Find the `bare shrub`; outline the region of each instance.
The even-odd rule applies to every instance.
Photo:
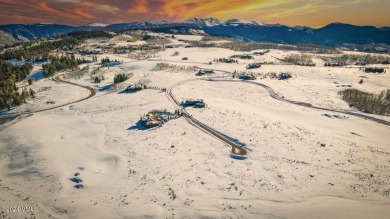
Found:
[[[242,75],[248,75],[252,77],[253,78],[260,79],[264,79],[268,78],[273,79],[287,79],[292,78],[292,74],[288,72],[283,72],[279,73],[273,72],[261,72],[263,73],[248,71],[235,71],[232,73],[232,77],[235,78],[239,78],[241,74]]]
[[[74,71],[72,71],[66,74],[66,78],[68,79],[70,78],[75,79],[79,79],[81,78],[89,72],[89,65],[86,66],[81,69],[78,69]]]
[[[306,65],[304,66],[311,65],[309,66],[314,65],[314,63],[312,59],[313,56],[312,55],[304,54],[292,54],[282,59],[286,62],[291,63],[297,65]]]
[[[263,49],[278,49],[282,50],[299,51],[304,51],[319,54],[335,54],[340,53],[340,52],[332,48],[320,46],[306,45],[298,45],[278,44],[272,43],[250,42],[231,42],[229,43],[225,43],[220,45],[219,47],[225,48],[237,51],[249,51]]]
[[[375,64],[389,64],[390,62],[390,56],[382,55],[375,55],[369,54],[365,55],[345,54],[341,54],[343,55],[329,56],[321,56],[317,57],[328,63],[337,63],[341,65],[350,65],[354,64],[358,65]]]
[[[157,56],[155,54],[162,50],[157,49],[155,50],[146,50],[134,51],[128,54],[128,58],[132,59],[141,60],[147,59],[149,58],[153,58]]]
[[[388,115],[390,112],[390,89],[384,90],[378,95],[366,92],[361,91],[356,89],[348,89],[339,92],[339,94],[343,100],[345,100],[350,106],[355,108],[362,112],[375,114],[382,115]]]
[[[178,56],[180,53],[177,51],[176,51],[170,56]]]
[[[163,70],[168,70],[177,72],[181,71],[188,72],[192,72],[197,70],[197,67],[195,66],[187,66],[179,65],[164,63],[157,63],[154,68],[154,70],[160,71]]]

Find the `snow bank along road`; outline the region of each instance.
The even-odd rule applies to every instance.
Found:
[[[0,124],[2,124],[11,119],[18,116],[28,114],[36,113],[50,110],[58,108],[72,104],[83,101],[92,97],[95,95],[96,95],[96,91],[93,88],[86,86],[81,85],[67,81],[63,80],[60,77],[64,74],[60,74],[55,77],[54,80],[60,82],[70,84],[72,85],[81,87],[90,91],[90,92],[89,96],[86,97],[78,100],[52,107],[40,110],[33,111],[27,112],[15,113],[11,113],[1,116],[0,117]]]

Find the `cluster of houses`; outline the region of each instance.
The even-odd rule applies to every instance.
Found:
[[[182,101],[182,105],[186,107],[191,106],[197,108],[205,108],[206,106],[206,105],[203,100],[204,99],[186,99],[183,103]]]
[[[251,69],[260,68],[261,66],[261,64],[259,63],[251,63],[247,65],[246,68],[247,69]]]
[[[147,128],[159,127],[163,125],[165,123],[172,119],[176,119],[180,117],[182,113],[178,110],[175,110],[175,113],[171,113],[165,110],[155,110],[151,111],[142,116],[140,119],[141,124]]]
[[[212,74],[215,72],[211,69],[203,69],[199,70],[196,74],[196,76],[200,76]]]

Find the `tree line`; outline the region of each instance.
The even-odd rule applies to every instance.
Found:
[[[28,92],[26,88],[22,88],[22,92],[18,92],[18,87],[17,89],[16,83],[26,78],[26,76],[30,73],[33,68],[32,64],[28,63],[21,65],[14,65],[4,60],[0,60],[0,109],[9,109],[13,106],[17,106],[25,102],[28,97],[34,97],[35,92],[31,88]]]
[[[118,84],[125,81],[129,78],[125,73],[121,74],[118,74],[114,76],[114,84]]]
[[[107,32],[103,31],[76,31],[66,34],[62,35],[54,39],[50,40],[42,39],[25,43],[17,47],[6,49],[3,54],[0,54],[0,59],[7,60],[14,59],[22,61],[40,62],[44,61],[48,61],[49,57],[49,53],[54,50],[61,50],[65,51],[74,50],[75,48],[86,40],[100,37],[109,38],[114,37]]]
[[[71,56],[67,55],[57,56],[50,56],[49,59],[50,62],[42,65],[43,70],[43,74],[45,77],[49,77],[53,76],[55,72],[63,70],[75,70],[79,64],[87,63],[91,62],[83,58],[82,59],[78,58],[76,59],[74,54],[71,54]]]
[[[20,92],[16,85],[16,83],[25,79],[31,72],[33,68],[33,63],[38,62],[48,61],[50,63],[42,64],[44,77],[51,77],[56,71],[74,69],[80,64],[90,62],[84,59],[75,58],[74,54],[69,55],[57,56],[48,55],[53,51],[58,50],[56,51],[62,50],[66,51],[73,50],[79,45],[87,39],[102,37],[111,38],[112,35],[104,31],[78,31],[66,34],[65,34],[50,40],[43,39],[32,41],[26,43],[14,45],[14,48],[4,48],[4,52],[0,54],[0,109],[9,109],[13,106],[17,106],[25,102],[29,97],[34,97],[35,93],[32,89],[22,88]],[[5,60],[9,60],[14,59],[27,62],[21,65],[15,65]],[[97,61],[97,56],[93,59]]]
[[[390,114],[390,89],[384,90],[378,95],[366,92],[361,91],[356,89],[348,89],[339,92],[339,94],[343,100],[345,100],[350,106],[355,108],[362,112],[375,114],[382,115],[386,115]]]

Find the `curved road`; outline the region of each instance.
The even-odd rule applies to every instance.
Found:
[[[78,100],[63,104],[51,107],[44,109],[33,111],[28,112],[12,113],[0,116],[0,124],[2,124],[1,120],[2,121],[4,121],[8,119],[22,115],[31,114],[35,113],[42,112],[58,108],[69,105],[79,102],[83,101],[92,97],[95,95],[96,95],[96,91],[93,88],[86,86],[81,85],[67,81],[61,79],[62,74],[58,75],[54,78],[55,80],[56,81],[69,84],[76,86],[81,87],[90,91],[90,92],[89,96],[86,97]]]
[[[189,123],[199,128],[209,134],[219,139],[232,147],[231,153],[234,155],[244,156],[247,155],[247,151],[239,145],[231,140],[227,138],[222,134],[192,117],[185,109],[181,108],[179,102],[172,93],[172,89],[178,85],[186,82],[198,80],[218,81],[227,82],[234,82],[247,83],[259,86],[267,90],[271,97],[277,100],[301,106],[316,109],[346,114],[349,115],[369,120],[385,125],[390,126],[390,122],[385,120],[380,119],[370,116],[358,113],[347,111],[337,110],[320,107],[312,106],[311,104],[302,102],[285,99],[277,94],[272,88],[264,84],[258,82],[242,80],[223,79],[220,77],[210,77],[206,78],[202,78],[192,79],[181,81],[173,85],[165,91],[168,98],[178,109],[182,111],[183,115]],[[225,73],[230,73],[232,72],[218,70]]]
[[[370,116],[359,113],[348,111],[338,110],[325,108],[321,107],[313,106],[311,104],[302,102],[285,99],[280,96],[277,94],[275,92],[272,88],[264,84],[258,82],[241,80],[236,80],[216,79],[210,79],[213,81],[234,82],[248,83],[256,85],[261,87],[267,90],[271,97],[277,100],[293,104],[310,108],[316,109],[333,112],[345,114],[357,117],[379,123],[385,125],[390,126],[390,122],[385,120],[380,119]]]
[[[277,100],[302,106],[315,109],[340,113],[349,115],[357,117],[375,122],[385,125],[390,126],[390,122],[385,120],[380,119],[370,116],[355,112],[348,111],[344,110],[338,110],[319,107],[310,105],[312,104],[291,100],[285,99],[277,94],[276,93],[272,88],[266,85],[259,82],[243,80],[237,80],[221,79],[216,77],[214,78],[205,78],[202,80],[208,80],[234,82],[248,83],[260,86],[268,91],[271,97]],[[224,73],[233,74],[233,72],[231,72],[224,70],[216,70]],[[198,67],[200,69],[204,69],[206,68],[202,68]]]
[[[171,100],[174,104],[182,113],[182,114],[187,121],[191,124],[199,128],[203,131],[213,136],[227,144],[231,146],[231,153],[234,155],[242,157],[243,156],[247,155],[247,151],[234,142],[225,137],[225,136],[217,131],[197,120],[190,115],[185,109],[180,107],[180,103],[179,102],[172,93],[171,89],[181,83],[196,80],[198,79],[191,79],[189,80],[183,81],[170,87],[170,88],[166,90],[166,94],[169,100]]]

